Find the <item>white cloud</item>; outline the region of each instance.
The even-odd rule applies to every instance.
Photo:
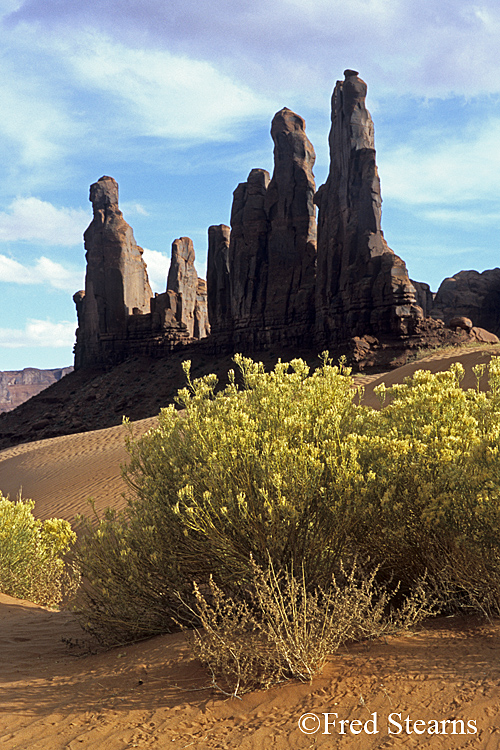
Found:
[[[27,347],[40,347],[61,348],[71,346],[75,340],[75,331],[76,325],[74,321],[51,322],[46,320],[28,319],[24,329],[16,329],[0,328],[0,346],[11,349],[15,349]]]
[[[500,28],[500,10],[497,0],[424,0],[420,2],[409,0],[302,0],[232,0],[229,13],[227,0],[212,0],[209,4],[191,0],[167,6],[160,0],[115,0],[112,12],[105,12],[102,0],[43,0],[26,0],[10,20],[11,25],[35,26],[39,30],[56,29],[61,37],[76,28],[80,31],[91,28],[133,47],[139,39],[149,54],[162,47],[178,59],[204,60],[234,80],[244,81],[255,90],[290,90],[299,83],[304,86],[304,94],[314,98],[318,90],[346,67],[355,67],[372,80],[376,78],[394,92],[417,92],[425,96],[455,92],[500,91],[500,61],[492,51],[498,47]],[[110,64],[111,80],[116,76],[116,61],[103,54],[90,47],[88,60],[91,77],[98,62]],[[130,81],[121,85],[130,92],[140,84],[139,78],[133,80],[138,67],[134,64]],[[200,70],[186,65],[187,90],[196,82],[189,81],[189,74]],[[185,80],[180,69],[174,68],[180,83]],[[124,73],[130,68],[125,60]],[[160,93],[164,87],[160,76]],[[205,101],[203,89],[200,103]]]
[[[32,266],[25,265],[10,257],[0,254],[0,282],[34,285],[38,284],[51,286],[57,289],[74,292],[83,286],[82,274],[67,269],[60,264],[44,256],[38,258]]]
[[[491,119],[476,130],[470,127],[452,132],[448,129],[440,132],[436,122],[432,130],[414,134],[410,143],[385,151],[383,160],[379,159],[379,166],[383,197],[413,205],[420,204],[442,205],[447,204],[462,205],[470,201],[498,199],[498,174],[500,170],[500,151],[497,146],[500,136],[500,119]]]
[[[169,266],[170,266],[170,258],[158,251],[144,248],[143,258],[147,266],[147,270],[150,283],[152,290],[158,292],[164,292],[166,288],[166,284]]]
[[[266,98],[254,92],[243,82],[237,82],[232,76],[220,72],[214,64],[184,55],[177,55],[165,50],[129,47],[101,33],[78,30],[74,35],[51,40],[52,49],[56,48],[71,72],[73,82],[83,90],[105,93],[108,105],[115,105],[120,113],[118,128],[136,134],[188,141],[193,140],[214,141],[231,138],[233,126],[246,119],[269,113],[269,104]]]
[[[0,241],[34,241],[49,245],[68,246],[81,245],[83,232],[90,222],[91,217],[88,212],[82,209],[64,208],[58,208],[50,203],[35,197],[17,197],[10,205],[7,211],[0,213]]]
[[[458,209],[448,208],[424,210],[421,215],[428,220],[438,224],[450,224],[454,226],[461,225],[468,226],[472,225],[483,226],[488,223],[489,227],[500,224],[500,212],[489,212],[484,210],[484,206],[478,206],[476,210]]]
[[[144,216],[149,216],[149,212],[147,210],[142,204],[135,202],[130,201],[126,201],[120,204],[120,208],[124,214],[134,214]]]

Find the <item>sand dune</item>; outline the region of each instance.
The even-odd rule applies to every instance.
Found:
[[[214,690],[205,672],[190,659],[184,635],[175,634],[104,652],[91,643],[70,612],[52,611],[0,594],[0,750],[52,750],[150,748],[161,750],[236,748],[247,750],[344,747],[371,750],[378,748],[475,748],[489,750],[500,747],[500,625],[471,619],[441,618],[414,633],[351,647],[332,657],[321,676],[309,684],[294,683],[244,696],[242,700],[229,699]],[[122,426],[22,445],[0,452],[0,489],[14,498],[22,486],[23,496],[34,498],[38,517],[58,516],[72,521],[77,513],[88,512],[87,498],[92,495],[99,510],[122,505],[124,488],[119,466],[127,457]],[[381,381],[391,384],[424,367],[437,371],[460,358],[467,370],[465,386],[475,386],[471,366],[488,360],[494,348],[449,355],[442,353],[384,375],[358,379],[366,385],[364,402],[377,404],[372,388]],[[339,734],[339,726],[328,726],[330,734],[324,734],[324,713],[359,722]],[[302,733],[297,722],[304,713],[311,713],[305,727],[313,729],[323,721],[317,733]],[[153,425],[154,418],[135,424],[138,435]],[[377,724],[363,724],[376,714]],[[430,735],[429,727],[440,731]]]
[[[72,522],[78,513],[90,514],[87,498],[92,497],[99,512],[109,506],[118,508],[124,505],[123,493],[127,490],[122,478],[120,466],[126,462],[128,456],[125,446],[126,427],[120,425],[110,428],[23,444],[0,451],[0,491],[14,500],[22,489],[23,498],[29,498],[35,500],[35,514],[42,519],[56,516]],[[150,418],[133,424],[134,435],[139,435],[156,425],[156,418]]]

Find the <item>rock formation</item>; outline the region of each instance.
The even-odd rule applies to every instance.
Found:
[[[209,237],[208,274],[208,304],[213,335],[218,336],[230,332],[233,348],[257,348],[263,346],[302,343],[305,335],[310,335],[314,325],[314,301],[316,234],[315,211],[313,201],[315,186],[312,170],[315,158],[314,150],[305,133],[305,120],[285,107],[276,114],[272,122],[271,133],[274,143],[274,169],[272,180],[265,169],[252,169],[246,182],[238,185],[233,195],[230,239],[227,227],[211,227]]]
[[[206,290],[198,278],[194,266],[194,249],[190,238],[182,238],[174,242],[166,293],[153,297],[149,283],[142,249],[136,244],[131,227],[126,223],[118,206],[118,185],[113,178],[104,176],[90,187],[90,197],[93,207],[93,220],[84,234],[87,264],[85,291],[79,291],[74,296],[78,319],[77,338],[75,348],[75,369],[112,365],[132,355],[162,356],[176,346],[206,335],[209,330],[206,308]]]
[[[78,321],[77,341],[75,351],[75,368],[79,367],[87,361],[99,361],[102,357],[102,342],[108,337],[125,337],[129,315],[149,313],[152,294],[145,265],[142,256],[143,250],[136,244],[132,229],[124,219],[118,205],[118,185],[112,177],[104,176],[91,186],[89,199],[93,207],[93,219],[84,234],[87,264],[85,284],[85,292],[78,292],[74,298],[77,307]]]
[[[470,318],[475,327],[479,327],[500,335],[500,267],[480,273],[476,271],[462,271],[444,280],[441,284],[435,297],[431,312],[432,317],[441,319],[448,324],[453,317],[460,316]]]
[[[410,282],[405,264],[387,245],[381,229],[381,197],[379,176],[377,172],[373,122],[365,104],[367,87],[354,70],[345,70],[345,81],[338,81],[332,96],[332,124],[329,138],[331,165],[327,181],[318,191],[315,200],[319,208],[316,292],[316,331],[318,346],[329,346],[348,341],[351,337],[368,335],[396,337],[408,336],[414,331],[415,323],[423,318],[423,311],[417,304],[415,289]]]
[[[206,283],[198,277],[194,266],[195,254],[192,240],[188,237],[182,237],[173,242],[170,268],[167,281],[167,291],[175,292],[179,299],[179,320],[186,325],[189,337],[200,338],[207,335],[209,331],[206,297]]]
[[[409,280],[415,290],[417,303],[422,309],[424,317],[428,317],[434,304],[435,293],[431,291],[429,284],[412,280]]]
[[[338,81],[333,92],[329,142],[331,165],[326,183],[315,194],[313,146],[306,136],[304,119],[286,107],[275,114],[270,128],[275,150],[272,179],[265,169],[252,169],[246,181],[238,185],[233,194],[231,229],[223,224],[209,227],[208,242],[207,283],[196,275],[193,242],[186,236],[174,241],[166,291],[152,297],[141,250],[118,207],[118,186],[111,177],[102,177],[89,191],[95,217],[84,235],[87,254],[86,289],[74,295],[79,323],[75,353],[75,368],[112,365],[134,355],[163,357],[179,346],[210,338],[203,346],[207,353],[249,352],[260,349],[329,350],[335,357],[345,352],[358,366],[403,364],[410,349],[475,340],[495,340],[484,328],[500,333],[500,268],[482,273],[462,272],[444,282],[435,298],[427,284],[410,281],[404,261],[388,247],[381,228],[381,193],[376,161],[373,122],[365,104],[367,87],[354,70],[345,70],[345,81]],[[444,321],[459,317],[462,323],[446,328]],[[317,225],[314,203],[319,207]]]
[[[33,397],[54,383],[58,382],[61,378],[73,370],[71,367],[42,370],[35,368],[25,368],[19,371],[6,371],[0,372],[0,413],[11,411],[21,404]]]
[[[208,230],[207,282],[207,291],[208,317],[210,322],[211,330],[220,333],[230,331],[232,327],[231,306],[232,295],[230,285],[229,256],[229,250],[231,230],[228,226],[222,224],[217,226],[210,226]]]
[[[266,212],[269,220],[267,284],[265,310],[265,324],[272,329],[278,329],[284,325],[289,331],[293,331],[293,340],[303,342],[303,337],[309,335],[314,325],[315,307],[316,247],[317,230],[314,201],[316,188],[312,170],[315,162],[315,153],[312,145],[305,134],[305,123],[302,117],[285,108],[276,114],[272,121],[271,134],[274,144],[274,172],[266,194]]]
[[[206,280],[197,277],[196,296],[194,311],[194,320],[193,337],[196,339],[201,339],[210,335],[210,326],[208,314],[207,293],[207,284]]]

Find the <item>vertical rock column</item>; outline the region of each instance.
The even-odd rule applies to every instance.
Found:
[[[238,185],[233,195],[230,241],[228,228],[212,227],[209,234],[208,283],[209,308],[213,336],[230,333],[233,349],[310,343],[314,328],[316,237],[315,207],[313,201],[315,186],[312,170],[315,158],[314,149],[305,134],[305,120],[285,107],[277,113],[272,122],[271,134],[274,142],[274,170],[272,180],[265,169],[252,169],[246,182]]]
[[[132,229],[124,219],[118,205],[118,184],[112,177],[104,176],[91,186],[89,198],[93,207],[93,220],[84,234],[87,264],[85,284],[85,292],[78,292],[74,297],[77,306],[78,322],[77,341],[75,349],[75,368],[100,364],[104,353],[103,344],[104,338],[113,338],[117,341],[126,337],[129,315],[148,313],[152,294],[143,257],[143,250],[136,244]]]
[[[177,316],[180,322],[185,324],[190,338],[201,338],[207,335],[210,330],[208,322],[206,284],[203,280],[198,278],[196,270],[194,266],[195,254],[192,240],[188,237],[182,237],[173,241],[170,267],[167,282],[167,294],[173,292],[178,296]]]
[[[286,326],[281,336],[283,343],[304,343],[303,336],[310,336],[314,328],[315,310],[316,241],[317,235],[314,200],[316,189],[312,170],[315,160],[314,148],[306,136],[304,119],[287,108],[283,108],[272,119],[271,133],[274,143],[274,172],[266,193],[266,211],[269,223],[268,248],[268,277],[266,293],[265,322],[266,328],[274,329]]]
[[[231,229],[227,226],[222,224],[208,227],[208,236],[207,277],[207,293],[208,315],[212,334],[227,333],[232,329],[230,277],[229,262],[229,250]]]
[[[367,87],[354,70],[345,70],[345,81],[338,81],[332,96],[332,124],[329,138],[331,165],[327,181],[318,191],[314,200],[319,207],[316,294],[316,331],[318,346],[343,343],[352,337],[366,334],[400,336],[411,334],[416,321],[422,319],[422,311],[416,302],[415,290],[409,279],[405,264],[388,246],[381,230],[381,200],[380,183],[376,163],[373,122],[365,104]]]

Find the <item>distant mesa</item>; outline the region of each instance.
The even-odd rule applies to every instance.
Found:
[[[6,371],[0,372],[0,414],[11,411],[23,403],[58,381],[67,374],[73,371],[73,367],[58,368],[52,369],[40,369],[31,367],[15,371]]]
[[[272,177],[265,169],[255,169],[234,189],[230,225],[218,224],[208,228],[207,282],[196,275],[194,245],[188,236],[174,240],[166,291],[153,297],[142,252],[118,206],[118,185],[114,179],[105,175],[89,188],[94,217],[84,235],[87,263],[85,290],[74,294],[78,318],[74,369],[112,366],[131,356],[165,357],[177,348],[202,344],[208,353],[250,352],[278,348],[329,350],[333,355],[345,353],[360,366],[403,362],[408,351],[422,346],[461,342],[500,333],[500,268],[482,273],[464,272],[444,281],[436,296],[425,283],[410,281],[404,261],[389,248],[381,228],[381,192],[376,160],[373,122],[366,105],[367,85],[354,70],[346,69],[332,96],[329,176],[317,192],[313,172],[315,151],[305,132],[304,118],[284,107],[272,119],[271,134],[274,145],[274,167]],[[458,316],[471,319],[472,327],[445,325]]]

